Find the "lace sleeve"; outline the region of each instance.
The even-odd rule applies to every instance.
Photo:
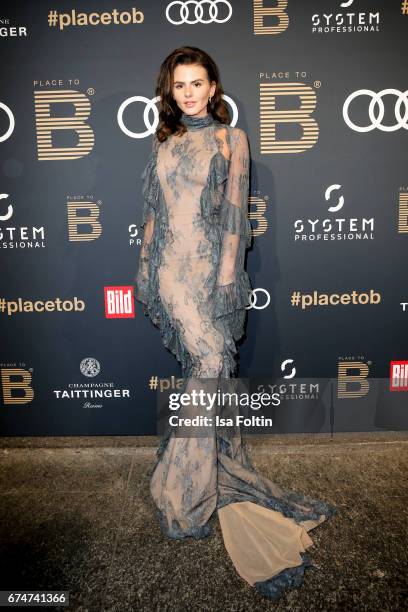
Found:
[[[252,232],[248,216],[249,175],[250,165],[250,158],[247,134],[241,128],[233,128],[231,143],[231,154],[228,173],[220,207],[220,225],[222,242],[220,259],[215,290],[215,307],[214,314],[215,318],[225,317],[236,339],[243,334],[243,322],[246,314],[245,307],[249,305],[249,298],[251,287],[248,275],[244,268],[245,253],[246,249],[251,244]]]
[[[221,208],[222,246],[221,257],[217,282],[217,286],[225,286],[235,282],[237,278],[238,253],[240,242],[247,231],[247,216],[249,181],[249,152],[247,136],[243,130],[235,128],[227,182],[225,187],[224,198]]]
[[[158,142],[155,134],[153,138],[152,150],[149,156],[147,164],[141,176],[142,182],[143,207],[141,228],[144,228],[144,232],[142,242],[139,259],[139,263],[135,279],[136,287],[135,294],[135,298],[146,305],[149,288],[149,259],[154,231],[156,214],[158,192],[157,165],[157,156]]]

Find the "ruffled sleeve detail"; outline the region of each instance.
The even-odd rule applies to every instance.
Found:
[[[141,228],[143,228],[147,223],[151,217],[156,217],[156,212],[160,187],[157,171],[157,149],[156,138],[154,138],[151,152],[146,165],[141,175],[142,183],[142,194],[144,202],[143,207]]]
[[[233,128],[230,161],[220,154],[213,172],[214,180],[217,184],[218,192],[220,197],[219,206],[215,206],[215,216],[221,241],[220,254],[216,280],[213,290],[213,320],[223,320],[228,326],[234,339],[238,340],[243,334],[247,307],[250,305],[250,294],[252,289],[248,273],[244,270],[246,249],[251,246],[252,232],[248,214],[249,172],[250,163],[248,141],[245,132],[238,128]]]
[[[243,335],[246,314],[246,310],[250,303],[251,283],[247,273],[244,269],[238,276],[235,282],[225,285],[216,285],[214,289],[213,299],[214,311],[214,319],[225,319],[231,331],[234,340],[238,340]]]
[[[225,197],[221,207],[220,216],[220,226],[224,235],[227,234],[235,234],[241,236],[246,247],[251,247],[252,231],[248,216],[247,205],[239,206],[233,205]]]
[[[138,269],[134,279],[135,285],[135,299],[144,304],[147,304],[150,290],[150,263],[153,238],[158,205],[160,185],[157,173],[157,156],[158,142],[156,136],[153,139],[152,150],[150,154],[146,165],[141,176],[142,183],[143,206],[141,227],[144,228],[144,232],[140,254]]]

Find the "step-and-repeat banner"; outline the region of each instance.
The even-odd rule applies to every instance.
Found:
[[[164,346],[159,333],[134,299],[134,280],[141,243],[141,178],[157,123],[155,85],[160,63],[175,48],[189,44],[206,50],[218,64],[233,123],[247,132],[252,158],[249,212],[254,238],[246,263],[253,287],[245,338],[239,342],[239,377],[264,379],[261,388],[274,387],[308,417],[312,431],[328,430],[327,417],[310,402],[322,395],[318,380],[326,381],[331,427],[336,419],[340,430],[408,427],[397,405],[408,399],[408,249],[408,113],[406,53],[408,2],[396,0],[307,0],[143,1],[137,2],[91,0],[78,2],[5,2],[0,13],[0,241],[2,261],[0,302],[1,340],[1,434],[8,435],[156,434],[156,391],[180,388],[180,365]],[[280,416],[282,431],[297,430],[290,402]]]

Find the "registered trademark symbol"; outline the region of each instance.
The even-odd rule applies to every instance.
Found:
[[[100,200],[98,200],[97,203],[100,207],[102,203],[102,201]]]
[[[87,90],[87,94],[90,95],[94,95],[95,93],[95,89],[91,87],[92,88],[88,88]]]
[[[369,365],[372,365],[372,361],[367,361],[368,366]]]
[[[314,84],[315,88],[320,88],[321,86],[321,81],[319,80],[315,81]]]

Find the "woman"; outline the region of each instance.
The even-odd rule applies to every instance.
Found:
[[[172,52],[161,65],[156,92],[161,101],[160,124],[154,136],[152,151],[142,176],[144,201],[143,220],[144,234],[136,282],[136,299],[142,303],[144,311],[160,330],[164,344],[181,363],[185,392],[233,382],[236,368],[236,342],[243,334],[251,285],[244,264],[245,253],[251,242],[251,227],[247,216],[250,160],[246,132],[230,125],[217,66],[206,53],[196,47],[183,47]],[[312,565],[305,551],[313,543],[307,532],[333,514],[334,508],[325,503],[281,488],[255,471],[242,444],[240,432],[233,428],[223,428],[212,425],[205,428],[205,436],[180,437],[175,426],[169,427],[161,439],[150,487],[163,533],[172,538],[205,537],[211,532],[209,520],[216,509],[220,522],[225,546],[239,574],[261,594],[276,600],[285,588],[301,584],[305,567]],[[178,417],[190,414],[185,407]]]

